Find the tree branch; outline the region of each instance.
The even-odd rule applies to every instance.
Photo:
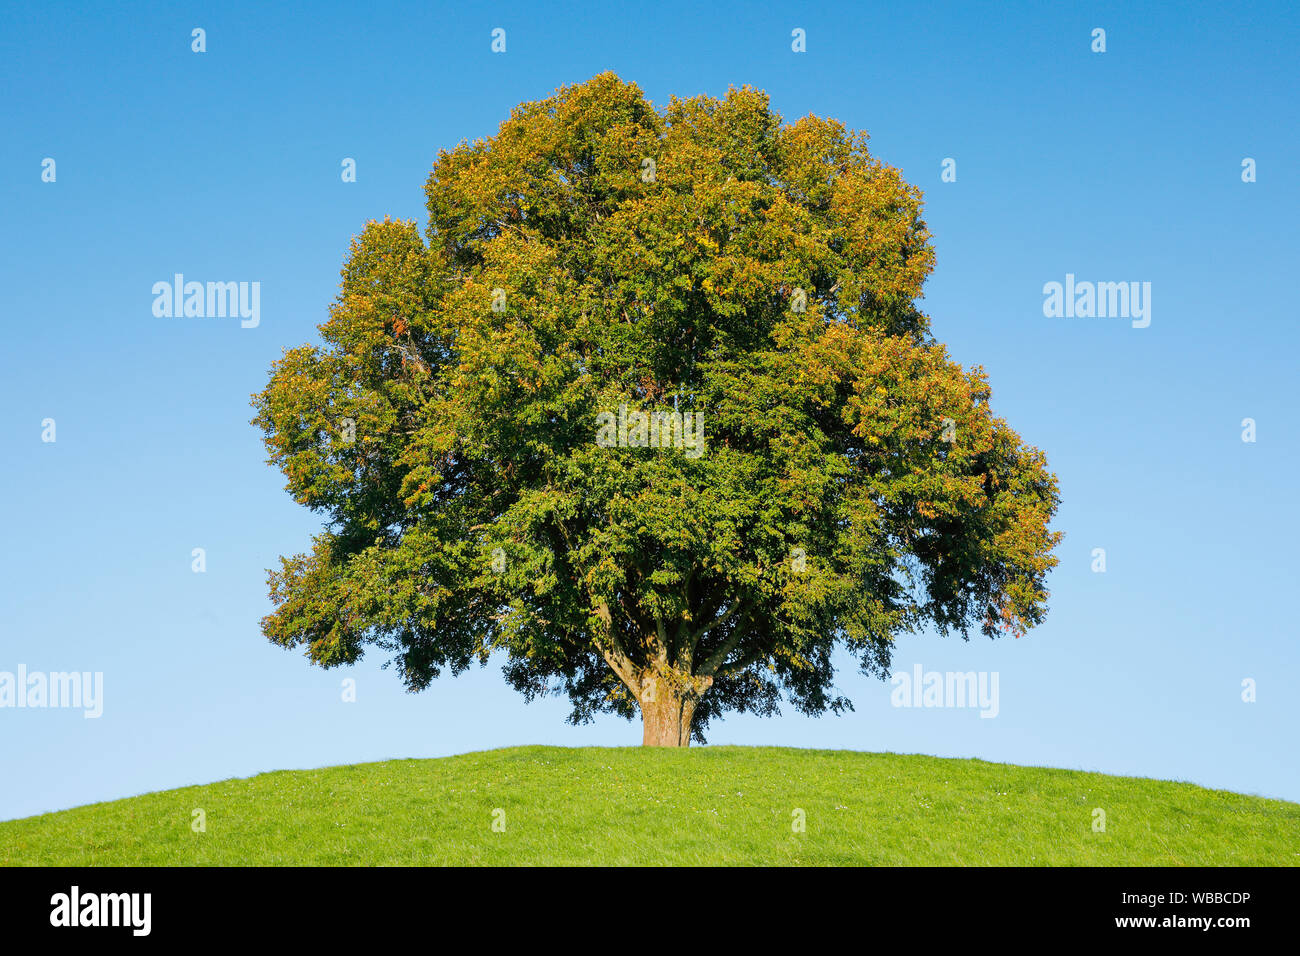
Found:
[[[724,669],[719,669],[716,676],[723,677],[730,677],[742,672],[749,666],[764,657],[767,652],[764,648],[756,646]]]
[[[700,676],[712,676],[725,662],[727,657],[741,641],[744,632],[738,627],[724,641],[722,645],[709,657],[703,663],[696,672]],[[745,601],[737,601],[724,614],[702,630],[697,638],[697,642],[709,631],[731,619],[741,608],[747,606]]]
[[[721,616],[717,617],[698,632],[694,637],[694,642],[697,647],[699,642],[713,629],[725,623],[733,617],[741,608],[746,603],[743,601],[734,601],[730,607]]]
[[[603,623],[610,637],[612,648],[605,648],[598,638],[593,637],[593,642],[611,669],[639,699],[640,690],[639,683],[635,676],[636,672],[635,665],[623,649],[622,645],[612,624],[612,617],[608,604],[602,599],[596,599],[596,613]]]
[[[668,641],[665,626],[661,616],[657,614],[654,617],[658,638],[658,644],[656,648],[656,657],[660,664],[667,666],[668,662]]]

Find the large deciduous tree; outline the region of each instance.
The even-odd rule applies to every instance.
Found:
[[[262,621],[266,636],[326,667],[355,662],[369,643],[388,651],[411,691],[500,651],[508,681],[526,695],[568,694],[575,723],[604,711],[643,718],[645,744],[684,746],[725,710],[773,713],[783,697],[808,714],[851,706],[833,688],[832,652],[843,647],[869,673],[885,676],[896,636],[917,630],[1018,636],[1042,619],[1057,533],[1047,529],[1059,497],[1043,456],[992,413],[983,370],[963,370],[933,339],[917,302],[934,260],[918,191],[868,152],[866,135],[813,115],[785,125],[762,92],[749,87],[652,106],[637,87],[607,73],[515,109],[495,136],[439,153],[425,188],[430,222],[423,237],[413,221],[372,221],[353,242],[319,347],[289,348],[254,401],[267,449],[296,499],[329,519],[308,553],[285,559],[269,576],[273,612]]]

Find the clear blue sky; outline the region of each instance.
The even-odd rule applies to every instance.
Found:
[[[542,10],[533,4],[322,4],[313,5],[7,4],[1,13],[0,284],[4,532],[0,560],[0,669],[103,671],[104,716],[86,721],[78,711],[0,709],[0,819],[261,771],[528,744],[638,744],[641,728],[612,717],[572,729],[563,699],[524,704],[492,665],[410,696],[376,655],[347,671],[322,671],[260,637],[267,566],[304,546],[318,519],[292,502],[265,458],[247,403],[284,347],[315,339],[351,236],[372,216],[425,217],[421,188],[437,149],[493,132],[512,106],[611,68],[654,100],[759,85],[787,119],[815,111],[871,132],[874,151],[924,190],[938,261],[923,304],[956,359],[989,370],[995,409],[1049,457],[1064,499],[1055,527],[1065,532],[1046,623],[1021,640],[904,638],[896,667],[999,672],[1000,713],[892,708],[889,685],[843,669],[838,687],[858,705],[847,717],[731,718],[713,728],[711,742],[917,752],[1159,777],[1300,800],[1300,659],[1295,626],[1300,335],[1295,305],[1300,196],[1296,5],[1151,4],[582,4]],[[262,323],[153,317],[151,285],[178,272],[197,279],[260,281]],[[1151,282],[1152,320],[1044,318],[1042,285],[1070,273],[1082,280]],[[506,54],[489,51],[493,27],[507,30]],[[340,181],[342,158],[356,158],[358,182]],[[191,573],[192,548],[206,548],[207,573]],[[342,678],[356,678],[358,702],[341,702]],[[207,53],[191,53],[192,28],[206,29]],[[1242,183],[1242,158],[1256,159],[1258,182]],[[807,53],[790,51],[793,28],[807,30]],[[957,182],[940,182],[944,158],[957,160]],[[41,442],[42,419],[56,419],[57,442]],[[1257,420],[1257,442],[1240,440],[1244,417]],[[43,158],[56,159],[57,181],[41,182]],[[1241,701],[1244,678],[1257,681],[1257,702]],[[1096,27],[1106,29],[1106,53],[1090,51]],[[1091,571],[1096,547],[1106,548],[1107,572]]]

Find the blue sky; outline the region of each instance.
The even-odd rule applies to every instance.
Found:
[[[260,637],[267,567],[304,547],[318,520],[292,502],[265,457],[247,402],[283,348],[316,339],[351,236],[384,214],[424,221],[422,186],[437,149],[494,132],[512,106],[611,68],[655,101],[755,84],[789,120],[813,111],[871,132],[873,151],[924,190],[938,259],[923,305],[956,360],[988,369],[996,411],[1046,454],[1061,483],[1061,543],[1047,622],[1021,640],[903,638],[895,668],[999,673],[1000,710],[893,708],[889,685],[843,668],[837,686],[858,705],[847,717],[730,718],[711,729],[710,742],[917,752],[1157,777],[1300,800],[1300,651],[1295,640],[1298,332],[1292,292],[1300,243],[1296,49],[1300,8],[1282,3],[1220,8],[1197,4],[731,4],[564,5],[222,5],[7,5],[1,13],[0,286],[4,542],[0,555],[0,671],[103,671],[104,713],[0,707],[0,819],[259,771],[460,752],[515,744],[626,745],[640,742],[640,727],[612,717],[575,729],[560,698],[525,705],[491,665],[410,696],[376,655],[347,670],[322,671]],[[261,323],[154,317],[151,285],[180,272],[194,278],[261,282]],[[1070,273],[1082,280],[1151,282],[1151,326],[1137,330],[1124,318],[1045,318],[1042,287]],[[506,29],[506,53],[490,52],[492,28]],[[207,53],[190,52],[194,27],[206,29]],[[341,182],[342,158],[357,160],[357,182]],[[806,30],[807,53],[791,52],[792,29]],[[194,547],[206,549],[207,572],[191,572]],[[343,703],[340,682],[356,679],[357,701]],[[943,159],[956,159],[957,181],[941,182]],[[1106,52],[1091,52],[1093,28],[1106,30]],[[1242,442],[1242,419],[1256,420],[1257,441]],[[1241,181],[1245,157],[1256,160],[1257,182]],[[1093,548],[1106,549],[1106,572],[1093,572]],[[41,182],[44,158],[56,160],[56,181]],[[41,441],[45,418],[56,420],[56,442]],[[1244,679],[1256,681],[1256,701],[1242,701]]]

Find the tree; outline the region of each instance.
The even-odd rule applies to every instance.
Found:
[[[990,411],[986,376],[950,361],[916,304],[934,261],[919,191],[867,152],[867,135],[812,115],[785,126],[763,92],[747,87],[652,107],[637,87],[607,73],[515,109],[495,136],[440,152],[425,187],[430,223],[423,239],[414,221],[371,221],[353,242],[319,347],[289,348],[254,401],[268,452],[296,499],[329,519],[308,553],[284,559],[268,578],[274,610],[262,623],[265,636],[325,667],[355,662],[368,644],[386,650],[412,692],[501,651],[506,679],[526,696],[568,694],[575,724],[601,711],[643,717],[645,745],[684,746],[725,710],[773,713],[783,698],[807,714],[852,706],[833,690],[832,650],[844,647],[867,673],[885,677],[895,637],[915,630],[1019,636],[1043,618],[1057,534],[1047,529],[1059,498],[1044,458]]]

